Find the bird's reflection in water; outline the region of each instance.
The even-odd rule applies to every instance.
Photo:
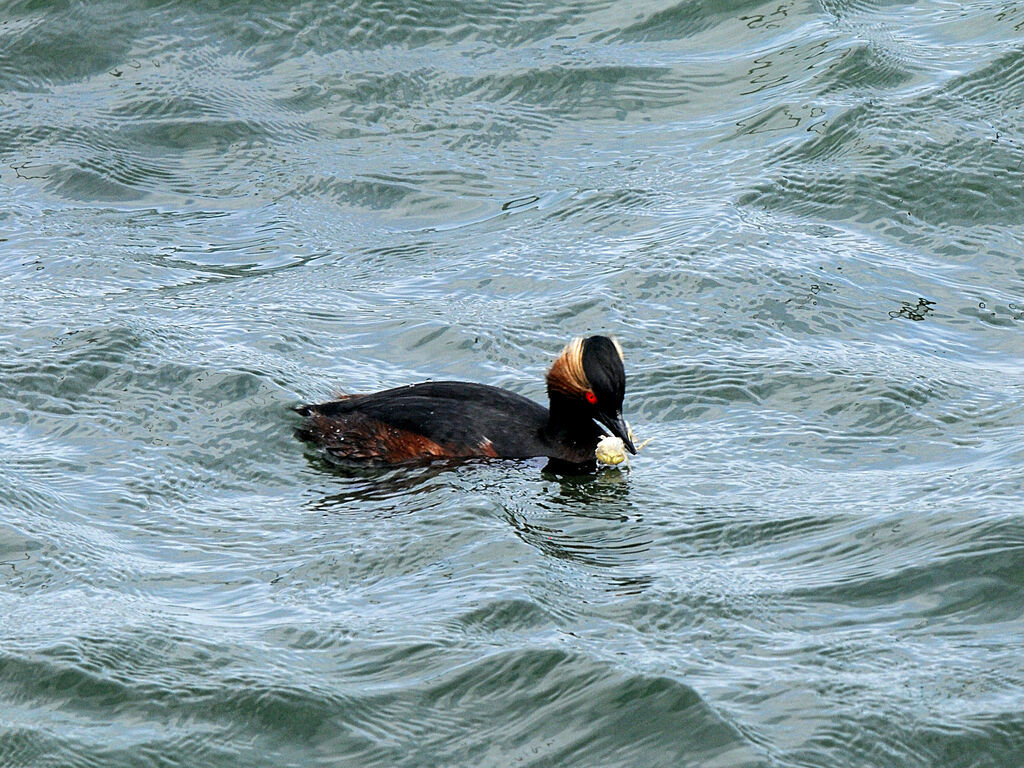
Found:
[[[548,481],[547,489],[556,491],[553,496],[540,498],[540,503],[546,506],[563,506],[572,513],[587,516],[628,518],[630,511],[627,503],[629,494],[628,471],[617,469],[603,469],[595,473],[578,475],[564,474],[555,474],[549,471],[550,463],[545,469],[543,477]]]
[[[358,511],[367,502],[380,502],[428,494],[443,484],[442,476],[453,469],[458,463],[449,461],[440,461],[416,465],[382,467],[341,465],[326,459],[319,455],[306,455],[310,465],[319,474],[327,472],[339,480],[334,492],[319,496],[309,502],[308,506],[312,511],[321,512]],[[402,504],[391,509],[393,514],[416,511],[416,504]]]
[[[464,479],[475,470],[485,471],[471,484],[476,492],[496,485],[504,491],[505,481],[519,482],[541,477],[563,490],[566,502],[575,503],[583,513],[589,504],[596,501],[607,501],[625,492],[628,487],[624,474],[618,470],[607,470],[586,474],[571,474],[569,467],[556,464],[543,458],[530,460],[486,459],[441,459],[428,462],[375,466],[364,463],[345,464],[328,459],[319,451],[306,453],[307,464],[319,475],[330,475],[341,480],[342,484],[337,491],[320,497],[310,505],[316,511],[337,510],[355,503],[387,500],[400,496],[430,492],[443,483],[431,481],[453,477]],[[501,470],[500,477],[485,470],[495,468]],[[611,513],[595,511],[598,516],[606,517]]]
[[[500,460],[442,461],[419,465],[377,468],[340,466],[311,454],[308,461],[320,474],[326,469],[340,481],[335,491],[310,501],[309,510],[324,513],[354,512],[372,506],[375,515],[409,515],[430,506],[439,490],[449,500],[451,488],[461,488],[467,495],[491,497],[517,538],[544,555],[598,570],[607,590],[624,594],[642,592],[651,584],[652,577],[642,571],[647,561],[645,553],[652,541],[643,520],[629,500],[630,484],[627,470],[607,469],[596,473],[572,475],[552,473],[543,459],[529,462]]]
[[[557,476],[545,474],[541,492],[504,500],[505,518],[519,538],[545,555],[581,565],[605,582],[605,589],[623,594],[643,592],[651,583],[653,578],[644,571],[651,539],[642,517],[629,501],[630,489],[628,473],[614,469],[589,475]]]

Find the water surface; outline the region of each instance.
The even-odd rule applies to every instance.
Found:
[[[1024,753],[1024,515],[1024,195],[1024,7],[1009,3],[740,2],[402,3],[344,3],[5,3],[0,9],[0,687],[0,766],[1018,766]],[[627,471],[582,478],[548,477],[536,462],[339,473],[292,438],[292,404],[431,378],[480,380],[542,400],[545,367],[571,336],[613,332],[627,351],[627,417],[651,444]]]

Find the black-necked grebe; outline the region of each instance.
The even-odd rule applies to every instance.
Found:
[[[513,458],[547,457],[557,464],[594,465],[595,449],[604,434],[597,421],[622,440],[631,453],[637,453],[621,413],[626,382],[620,345],[604,335],[572,340],[557,357],[546,376],[549,409],[510,391],[476,383],[443,381],[421,383],[373,393],[348,395],[331,402],[301,406],[296,409],[306,420],[296,433],[299,438],[320,445],[331,459],[343,463],[391,464],[435,459],[482,457]]]

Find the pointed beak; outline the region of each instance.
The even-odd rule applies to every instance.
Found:
[[[612,416],[601,413],[597,418],[603,425],[609,429],[612,434],[622,439],[625,446],[630,453],[636,455],[637,451],[629,435],[629,429],[620,412]]]

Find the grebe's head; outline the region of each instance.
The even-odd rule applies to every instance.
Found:
[[[629,451],[635,455],[636,450],[630,437],[628,427],[621,415],[625,389],[625,377],[622,350],[617,341],[605,336],[592,336],[587,338],[576,338],[564,348],[549,370],[547,376],[547,385],[549,397],[559,396],[576,402],[614,435],[621,438]]]

